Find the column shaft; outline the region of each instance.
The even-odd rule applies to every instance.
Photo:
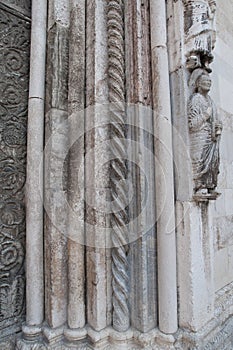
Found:
[[[27,151],[27,180],[26,203],[26,245],[27,257],[26,261],[27,297],[26,303],[27,307],[27,326],[38,326],[43,322],[44,316],[44,286],[43,263],[43,162],[44,119],[44,98],[45,76],[46,31],[47,5],[47,0],[32,0],[32,7],[31,52],[30,69],[30,82],[29,95],[28,118]]]
[[[108,66],[107,47],[106,8],[107,0],[87,0],[86,48],[86,92],[85,137],[85,191],[86,212],[85,223],[86,245],[87,291],[87,322],[94,330],[98,331],[106,327],[110,323],[109,316],[111,307],[109,291],[109,286],[111,277],[109,274],[109,262],[107,258],[108,251],[105,247],[105,235],[100,232],[109,225],[104,206],[108,192],[108,186],[109,178],[108,165],[107,146],[108,136],[107,117],[104,106],[108,100],[107,70]]]
[[[68,77],[69,55],[69,2],[65,0],[50,0],[48,8],[48,25],[46,79],[46,107],[45,130],[45,142],[46,148],[44,164],[44,190],[45,196],[44,200],[45,208],[45,238],[44,242],[45,248],[45,302],[46,306],[45,311],[46,322],[53,329],[64,325],[67,320],[67,231],[68,213],[66,205],[67,181],[68,129]]]
[[[68,324],[70,329],[67,334],[67,337],[80,337],[79,329],[85,326],[85,265],[84,256],[85,252],[84,241],[84,181],[83,177],[84,173],[84,164],[83,160],[84,154],[84,120],[85,116],[84,112],[85,102],[85,5],[86,0],[72,0],[70,12],[70,40],[69,44],[70,48],[69,67],[69,89],[68,104],[70,133],[69,166],[68,176],[69,180],[68,188],[69,198],[69,205],[68,242]],[[78,206],[78,212],[74,211]]]
[[[151,43],[152,65],[152,75],[154,115],[155,155],[159,164],[156,168],[156,179],[155,183],[156,187],[157,234],[158,242],[158,287],[159,309],[159,327],[161,331],[168,334],[176,332],[177,328],[177,292],[176,269],[176,248],[175,225],[174,194],[174,183],[173,160],[171,115],[169,74],[167,46],[166,15],[166,4],[164,0],[151,0],[150,4],[151,16]]]
[[[127,42],[126,49],[126,96],[128,109],[127,114],[128,126],[128,138],[137,142],[130,142],[127,148],[128,156],[131,161],[128,165],[129,173],[129,178],[131,179],[134,192],[134,200],[130,200],[130,233],[137,233],[134,242],[130,245],[129,260],[131,294],[131,318],[132,326],[143,332],[147,332],[155,327],[157,323],[157,299],[155,231],[155,202],[154,200],[155,188],[153,153],[154,148],[153,143],[153,125],[152,102],[151,72],[150,31],[150,8],[149,0],[143,1],[143,7],[141,0],[128,0],[126,3],[125,41]]]

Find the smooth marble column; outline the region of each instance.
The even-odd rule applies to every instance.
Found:
[[[169,74],[167,43],[166,16],[166,4],[164,0],[151,0],[150,4],[151,24],[151,44],[152,66],[152,76],[154,116],[155,154],[157,161],[155,185],[156,189],[157,232],[158,246],[158,288],[159,310],[159,327],[162,332],[170,334],[176,332],[177,328],[177,306],[176,253],[175,217],[174,200],[174,179],[173,160],[172,137],[171,110]]]
[[[45,78],[46,33],[47,5],[47,0],[38,1],[32,0],[32,18],[31,41],[30,78],[28,116],[27,155],[27,178],[26,201],[26,276],[27,280],[26,299],[26,321],[27,327],[24,328],[24,333],[29,336],[39,332],[40,326],[44,319],[44,291],[43,256],[43,160],[44,122],[44,100]]]

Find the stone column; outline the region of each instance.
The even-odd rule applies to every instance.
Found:
[[[161,0],[151,0],[150,4],[151,22],[151,44],[153,97],[154,115],[155,155],[158,161],[156,169],[156,188],[157,233],[158,245],[158,287],[159,309],[159,327],[162,332],[167,333],[174,333],[177,329],[177,307],[176,254],[175,212],[174,205],[173,155],[172,142],[171,108],[169,76],[167,44],[166,9],[165,1]]]
[[[157,311],[156,254],[155,201],[155,185],[154,172],[155,166],[154,161],[152,97],[151,72],[150,31],[150,20],[149,1],[133,0],[126,0],[125,24],[126,58],[126,90],[127,112],[128,134],[129,144],[127,149],[129,162],[128,161],[129,177],[132,183],[133,197],[129,200],[130,206],[129,214],[130,216],[130,236],[136,235],[130,245],[129,260],[131,294],[131,318],[132,326],[143,332],[147,332],[152,329],[157,325]]]
[[[108,219],[103,204],[107,201],[109,182],[109,176],[108,165],[104,167],[107,149],[104,142],[108,139],[108,127],[104,126],[108,121],[104,106],[108,101],[108,82],[107,78],[108,64],[107,41],[107,0],[87,0],[86,45],[86,88],[85,141],[85,186],[86,190],[85,199],[86,205],[85,209],[86,213],[85,224],[86,261],[87,311],[87,321],[94,331],[99,331],[103,329],[111,323],[111,293],[110,289],[111,281],[111,274],[109,270],[109,266],[110,262],[108,258],[110,250],[105,248],[107,244],[105,236],[102,236],[101,231],[109,225]]]
[[[50,0],[48,8],[48,25],[46,87],[46,114],[45,137],[45,184],[44,186],[45,196],[45,296],[46,310],[45,315],[49,328],[44,327],[44,335],[50,343],[56,340],[63,334],[63,326],[67,320],[67,218],[68,214],[65,206],[64,199],[67,192],[67,164],[66,159],[68,151],[68,128],[67,124],[68,110],[68,72],[69,50],[68,42],[69,38],[69,3],[65,0]]]
[[[44,319],[44,286],[43,253],[43,152],[44,130],[44,99],[45,77],[46,30],[47,10],[47,0],[38,1],[36,0],[32,2],[32,19],[31,42],[30,80],[28,114],[27,154],[27,180],[26,203],[26,249],[27,253],[26,262],[26,276],[27,280],[26,301],[26,325],[23,329],[25,336],[30,338],[40,333],[41,325]]]
[[[69,218],[68,227],[68,328],[65,332],[66,338],[72,341],[85,337],[86,331],[84,328],[86,320],[85,313],[85,296],[86,292],[85,285],[85,266],[84,215],[84,164],[83,160],[85,151],[84,147],[85,89],[85,17],[85,0],[72,0],[70,3],[70,25],[69,46],[70,50],[69,61],[69,85],[68,100],[69,122],[69,146],[68,185]]]
[[[129,291],[129,263],[128,259],[129,247],[128,241],[129,237],[127,204],[128,206],[127,185],[127,174],[128,170],[126,161],[127,153],[125,140],[126,136],[126,128],[127,116],[125,102],[125,96],[126,92],[125,85],[125,44],[124,40],[125,30],[125,6],[126,2],[121,0],[110,0],[108,3],[108,14],[107,18],[108,32],[108,62],[109,108],[110,134],[111,142],[110,186],[112,205],[111,217],[112,265],[112,288],[113,292],[112,296],[113,310],[113,329],[121,333],[127,331],[130,326]]]

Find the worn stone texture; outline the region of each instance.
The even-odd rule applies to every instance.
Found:
[[[232,156],[231,152],[232,146],[232,101],[231,94],[232,86],[231,82],[232,70],[230,57],[232,50],[228,41],[232,32],[232,26],[229,22],[229,11],[233,8],[229,1],[224,2],[224,8],[218,11],[221,2],[217,0],[217,10],[216,14],[217,34],[216,48],[212,52],[214,56],[214,61],[211,65],[212,71],[212,88],[210,95],[217,107],[218,114],[223,124],[222,139],[220,146],[220,170],[217,191],[222,193],[214,203],[209,203],[208,226],[207,235],[203,236],[203,215],[197,210],[202,211],[201,204],[199,209],[192,201],[188,203],[192,197],[192,185],[190,181],[192,172],[190,168],[191,160],[189,154],[185,149],[189,150],[190,144],[189,134],[187,128],[187,101],[190,95],[189,85],[190,71],[197,69],[197,62],[193,57],[187,62],[187,49],[183,34],[185,22],[182,16],[183,6],[181,1],[168,1],[168,11],[169,45],[173,115],[173,124],[175,128],[173,144],[175,157],[176,169],[177,226],[178,248],[178,288],[180,316],[179,320],[180,326],[184,326],[184,336],[181,349],[191,348],[204,349],[231,348],[231,317],[227,323],[228,317],[232,315],[232,300],[228,289],[222,288],[232,282],[232,245],[231,238],[232,224],[231,220],[232,212],[231,198],[232,194]],[[187,329],[200,330],[203,325],[203,330],[209,327],[209,331],[202,335],[198,331],[195,335],[191,332],[189,337]],[[219,295],[214,292],[218,290],[224,301],[219,305]],[[188,6],[197,3],[196,1],[190,1]],[[206,6],[207,1],[203,1],[201,5]],[[207,65],[204,70],[210,70]],[[227,303],[226,309],[222,306]],[[186,12],[187,17],[191,13]]]
[[[216,20],[217,28],[217,40],[215,52],[215,59],[213,65],[213,72],[212,76],[213,82],[213,88],[212,95],[216,102],[217,107],[222,118],[223,126],[222,143],[220,149],[220,156],[221,158],[219,180],[219,191],[223,195],[217,200],[213,210],[214,225],[215,243],[215,277],[216,291],[222,288],[227,284],[231,282],[233,277],[232,268],[232,235],[233,225],[231,220],[233,213],[232,199],[233,193],[233,183],[232,179],[233,167],[232,151],[233,143],[233,108],[232,99],[233,87],[232,83],[233,73],[233,66],[230,58],[232,54],[231,39],[230,39],[233,34],[233,26],[230,20],[230,14],[233,9],[231,1],[225,1],[222,7],[219,0],[216,3],[220,8],[217,12]]]
[[[207,212],[207,208],[205,204],[198,205],[194,203],[177,203],[177,207],[178,235],[177,239],[179,260],[178,258],[178,287],[180,311],[180,317],[179,322],[180,326],[191,330],[195,332],[201,329],[208,321],[212,319],[214,310],[213,305],[213,275],[212,271],[213,267],[213,243],[208,233],[211,228],[209,223],[202,220],[204,215],[208,221]]]
[[[109,227],[109,219],[102,207],[102,203],[106,202],[106,199],[109,194],[108,190],[109,186],[109,170],[105,163],[108,159],[106,141],[109,137],[108,130],[104,124],[109,121],[106,112],[102,106],[108,102],[108,77],[107,73],[108,67],[107,34],[107,2],[104,0],[88,0],[86,10],[88,15],[86,25],[86,73],[86,109],[85,127],[86,137],[85,141],[86,155],[85,168],[86,180],[86,193],[85,197],[86,203],[86,260],[87,274],[86,279],[88,293],[87,294],[87,322],[95,330],[99,331],[111,323],[111,316],[109,316],[111,308],[111,280],[112,276],[109,270],[111,266],[111,261],[107,257],[112,252],[105,247],[108,246],[105,235],[102,235],[101,227],[102,229]]]
[[[210,69],[209,65],[212,60],[212,52],[215,40],[213,28],[209,28],[213,19],[209,18],[210,13],[205,17],[208,30],[203,30],[201,20],[197,25],[193,26],[199,15],[207,10],[211,2],[205,1],[200,2],[194,1],[169,1],[167,14],[168,20],[168,31],[171,85],[173,126],[173,143],[175,167],[176,211],[177,239],[179,320],[179,325],[185,329],[184,333],[191,331],[191,337],[195,336],[193,332],[199,332],[214,316],[214,250],[213,225],[211,210],[213,205],[207,202],[201,202],[204,198],[193,196],[195,185],[192,180],[196,178],[193,151],[194,147],[202,146],[200,142],[195,144],[188,123],[188,117],[190,117],[190,96],[195,92],[192,85],[193,77],[197,76],[199,72],[204,71],[209,75]],[[192,346],[201,347],[197,336]],[[183,343],[184,348],[188,347],[188,338]],[[209,45],[212,39],[212,45],[206,47],[207,41]],[[195,106],[196,115],[200,112]]]
[[[126,46],[126,93],[127,103],[132,104],[132,108],[128,108],[128,121],[129,125],[128,138],[134,141],[128,151],[131,162],[129,162],[129,174],[133,187],[133,199],[130,208],[130,214],[131,218],[139,218],[130,227],[131,232],[137,232],[135,239],[130,248],[131,294],[132,325],[141,331],[148,331],[154,328],[157,322],[156,312],[157,306],[154,300],[156,300],[156,251],[155,224],[154,198],[147,196],[148,192],[154,192],[154,164],[151,160],[151,155],[154,151],[153,142],[153,135],[148,131],[153,129],[152,109],[151,72],[150,45],[150,34],[149,1],[145,1],[142,5],[141,1],[128,1],[126,8],[126,39],[130,44]],[[148,218],[152,223],[152,227],[147,228]],[[136,283],[141,278],[141,284]],[[146,108],[140,108],[140,106],[146,106]]]
[[[84,327],[86,322],[85,307],[85,296],[86,292],[85,281],[85,248],[83,244],[84,240],[84,212],[85,208],[84,203],[84,171],[83,156],[85,151],[84,138],[84,128],[85,86],[85,44],[86,40],[85,33],[85,5],[84,1],[74,0],[70,12],[69,43],[69,49],[72,53],[69,58],[68,102],[69,124],[69,143],[68,166],[68,191],[67,196],[70,210],[68,214],[69,215],[68,224],[68,284],[68,313],[67,317],[68,325],[71,331]]]
[[[57,8],[59,1],[55,1],[54,3],[50,3],[49,12],[49,21],[55,20],[49,28],[47,39],[48,43],[47,60],[46,87],[46,98],[45,139],[45,144],[49,144],[45,151],[45,258],[46,263],[45,274],[45,289],[46,311],[46,319],[51,328],[55,328],[64,324],[67,319],[67,289],[63,287],[67,285],[67,213],[64,207],[64,201],[60,196],[61,182],[65,194],[67,190],[67,164],[65,161],[68,151],[68,125],[65,123],[68,116],[68,64],[69,60],[68,39],[69,32],[67,27],[56,18]]]
[[[47,62],[48,62],[47,69],[47,76],[46,83],[47,89],[46,100],[47,108],[55,108],[61,110],[67,110],[67,105],[68,101],[67,97],[68,93],[68,79],[67,81],[68,73],[69,56],[68,45],[68,29],[64,27],[59,23],[55,22],[49,31],[47,39],[48,43]]]
[[[70,17],[69,12],[69,2],[68,2],[65,0],[50,0],[48,3],[48,10],[49,14],[48,19],[48,29],[50,30],[54,23],[60,24],[62,27],[67,28],[69,27],[69,21]]]

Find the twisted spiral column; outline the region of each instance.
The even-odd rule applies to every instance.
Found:
[[[124,145],[126,116],[125,107],[125,61],[124,38],[124,0],[109,0],[108,5],[108,44],[109,66],[108,72],[109,78],[109,91],[112,149],[111,175],[110,177],[112,193],[112,202],[114,206],[111,217],[112,233],[112,241],[113,245],[112,252],[112,272],[113,278],[112,282],[113,294],[113,325],[114,329],[121,332],[125,331],[129,328],[130,320],[128,302],[128,288],[129,282],[127,253],[128,255],[128,237],[126,225],[128,223],[126,187],[127,168],[126,165],[126,150]]]

